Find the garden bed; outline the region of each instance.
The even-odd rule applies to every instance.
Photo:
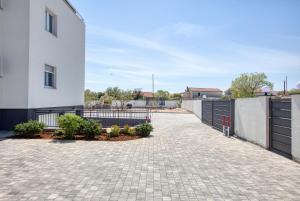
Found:
[[[75,137],[73,140],[95,141],[124,141],[135,140],[143,137],[136,135],[133,136],[122,134],[116,137],[108,137],[108,134],[106,133],[102,133],[99,135],[95,136],[95,138],[94,139],[86,140],[85,136],[80,134],[73,136]],[[8,138],[13,139],[34,139],[57,140],[67,140],[62,137],[58,136],[55,136],[53,131],[46,131],[39,134],[33,136],[29,136],[15,135]]]
[[[45,129],[45,124],[38,121],[31,120],[27,122],[16,125],[14,130],[16,135],[11,138],[18,139],[42,139],[65,140],[77,140],[100,141],[124,141],[137,139],[143,137],[148,137],[153,130],[153,128],[151,124],[147,122],[139,125],[135,127],[130,127],[129,125],[125,125],[122,129],[118,125],[114,125],[110,128],[106,129],[102,129],[102,124],[94,120],[84,119],[74,114],[66,114],[57,118],[59,125],[59,129],[53,131]]]

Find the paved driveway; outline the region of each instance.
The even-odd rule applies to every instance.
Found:
[[[155,131],[151,137],[134,141],[122,142],[75,142],[58,143],[42,140],[8,140],[0,141],[0,200],[125,200],[216,200],[300,200],[300,165],[296,163],[251,144],[237,139],[224,137],[218,132],[204,125],[193,114],[154,114],[154,121]]]

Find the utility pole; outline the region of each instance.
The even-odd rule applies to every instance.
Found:
[[[288,79],[286,75],[286,92],[288,92]]]
[[[153,99],[154,97],[154,74],[152,74],[152,87]]]
[[[284,79],[284,95],[286,95],[286,81]]]

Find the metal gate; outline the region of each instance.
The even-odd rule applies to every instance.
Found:
[[[234,105],[235,101],[233,100],[205,100],[203,101],[202,102],[202,122],[213,127],[214,128],[221,131],[223,130],[223,126],[222,122],[224,117],[226,117],[226,121],[229,121],[230,125],[230,135],[234,135]]]
[[[291,156],[291,99],[270,99],[270,149],[275,152],[290,158]]]
[[[213,105],[213,101],[202,101],[202,122],[208,125],[212,126],[212,117]]]

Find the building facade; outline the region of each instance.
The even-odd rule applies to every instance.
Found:
[[[185,99],[204,99],[206,98],[211,99],[215,99],[219,98],[223,95],[223,91],[219,89],[215,88],[197,88],[187,87],[184,93],[182,95],[184,100]]]
[[[33,109],[66,108],[82,108],[84,104],[85,53],[85,25],[83,20],[73,6],[66,0],[1,0],[0,19],[0,130],[7,129],[11,129],[15,124],[26,121],[32,118]]]

